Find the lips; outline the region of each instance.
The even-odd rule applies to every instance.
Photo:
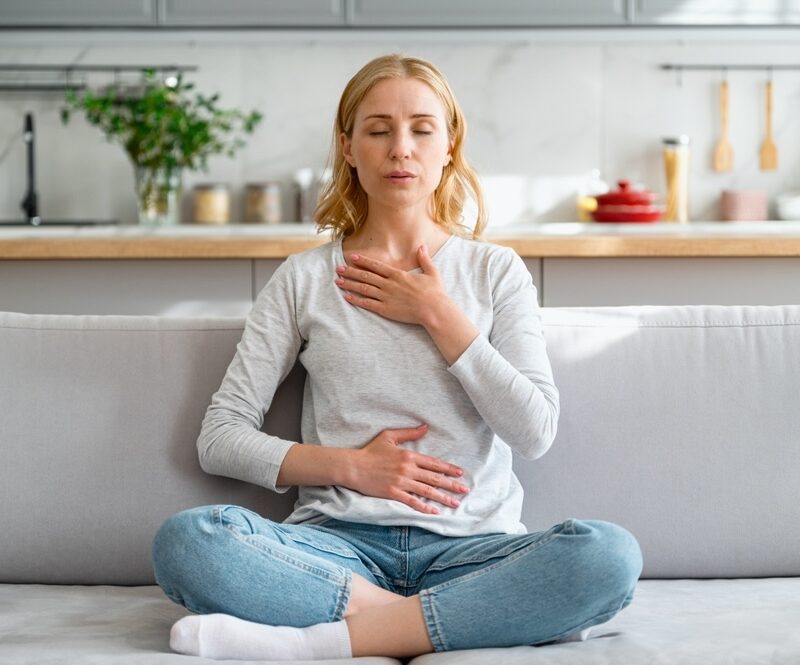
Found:
[[[407,171],[393,171],[385,176],[386,178],[394,180],[411,179],[417,176],[415,174]]]

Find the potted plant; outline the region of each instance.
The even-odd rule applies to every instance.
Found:
[[[83,111],[88,122],[102,129],[109,141],[121,143],[134,167],[140,223],[157,224],[174,224],[178,222],[182,175],[184,170],[207,170],[207,157],[217,154],[233,156],[245,143],[241,135],[252,133],[263,117],[256,111],[222,110],[217,107],[218,93],[208,97],[198,93],[190,94],[195,84],[184,81],[181,73],[162,81],[153,69],[145,69],[142,85],[127,92],[113,85],[104,90],[66,91],[66,103],[61,112],[62,122],[67,123],[73,110]]]

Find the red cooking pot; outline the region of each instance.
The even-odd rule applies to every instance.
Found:
[[[592,214],[594,220],[598,222],[654,222],[660,220],[664,212],[664,206],[655,203],[656,194],[645,189],[633,189],[629,180],[619,180],[618,189],[595,197],[597,201],[597,208]]]

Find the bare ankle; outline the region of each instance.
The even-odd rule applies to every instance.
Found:
[[[344,619],[366,609],[386,605],[400,600],[404,597],[384,589],[370,582],[364,578],[354,573],[352,577],[352,587],[350,599],[347,607],[344,613]]]

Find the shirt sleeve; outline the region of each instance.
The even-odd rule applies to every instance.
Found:
[[[219,389],[214,395],[204,417],[197,445],[201,467],[207,473],[235,478],[281,493],[286,492],[290,486],[276,487],[277,476],[284,457],[294,443],[260,431],[264,417],[272,402],[276,390],[295,364],[302,342],[296,319],[296,296],[293,264],[290,256],[276,270],[257,298],[245,321],[243,334]]]
[[[547,451],[555,438],[559,413],[559,394],[554,382],[545,343],[536,291],[530,273],[521,258],[510,247],[505,254],[503,265],[493,272],[493,323],[489,338],[480,333],[456,361],[448,369],[460,382],[479,413],[495,433],[516,452],[526,459],[536,459]]]

